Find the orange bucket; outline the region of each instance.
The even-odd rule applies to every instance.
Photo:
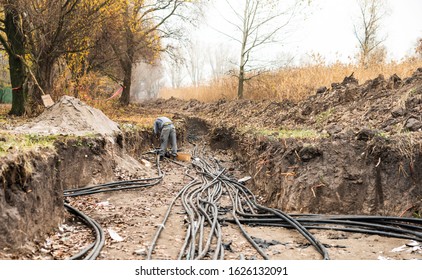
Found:
[[[191,155],[188,153],[186,153],[178,152],[176,158],[177,160],[182,161],[187,161],[185,162],[191,161]]]

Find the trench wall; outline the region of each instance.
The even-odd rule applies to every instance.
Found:
[[[259,136],[246,133],[239,133],[235,128],[215,127],[209,132],[210,146],[214,149],[232,150],[238,166],[250,175],[252,179],[248,186],[256,195],[260,196],[266,205],[280,209],[289,213],[314,213],[356,215],[360,214],[371,215],[409,215],[422,209],[422,148],[421,139],[413,139],[410,135],[395,136],[390,139],[377,136],[371,139],[358,140],[355,135],[349,134],[333,137],[311,140],[287,138],[281,139],[269,136]]]
[[[136,155],[146,148],[148,133],[142,132],[129,131],[114,137],[108,137],[67,139],[56,141],[54,148],[44,148],[22,153],[10,154],[6,157],[0,159],[0,250],[15,250],[20,249],[25,250],[25,245],[30,241],[43,241],[46,233],[56,229],[63,221],[64,216],[63,195],[63,190],[75,188],[86,185],[114,181],[114,169],[118,163],[115,158],[123,158],[125,154]]]
[[[213,127],[207,122],[197,118],[179,119],[178,128],[178,141],[181,148],[188,141],[197,141],[204,137],[212,148],[217,150],[230,149],[234,151],[238,165],[252,176],[252,182],[247,185],[257,194],[264,198],[266,204],[288,212],[346,214],[371,214],[394,215],[408,214],[422,208],[422,155],[421,146],[418,141],[406,143],[399,149],[382,140],[358,141],[353,138],[331,138],[309,141],[294,139],[280,139],[242,134],[233,129]],[[112,181],[114,176],[113,169],[117,164],[114,158],[128,154],[136,158],[154,146],[154,140],[150,132],[134,129],[108,139],[100,138],[81,138],[57,142],[54,149],[42,149],[22,154],[9,155],[5,158],[0,159],[0,248],[23,249],[28,241],[43,240],[45,234],[56,228],[64,219],[63,190],[91,184]]]
[[[215,149],[230,149],[234,151],[237,163],[252,177],[252,182],[248,186],[255,193],[263,198],[266,204],[290,213],[358,214],[381,215],[409,215],[422,209],[422,147],[419,141],[413,141],[406,136],[402,138],[389,140],[380,137],[362,141],[356,139],[354,135],[346,135],[315,140],[287,139],[279,139],[272,137],[241,134],[232,129],[218,128],[213,130],[210,136],[211,147]]]
[[[24,247],[27,240],[39,238],[41,234],[51,229],[59,224],[63,215],[63,210],[62,189],[58,174],[58,157],[52,150],[45,150],[41,153],[31,153],[23,155],[11,156],[3,161],[1,167],[0,198],[0,248],[4,250]]]
[[[113,137],[93,137],[57,140],[54,144],[54,148],[44,148],[22,153],[10,154],[6,157],[0,159],[0,250],[25,250],[25,245],[30,241],[43,241],[46,233],[56,229],[63,221],[64,216],[63,195],[63,190],[76,188],[82,186],[107,182],[115,180],[114,169],[122,163],[131,165],[131,160],[125,162],[128,156],[137,159],[146,151],[150,150],[158,144],[150,131],[132,127]],[[179,143],[182,147],[186,137],[185,120],[180,119],[177,124]]]

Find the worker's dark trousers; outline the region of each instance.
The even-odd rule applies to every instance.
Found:
[[[168,145],[168,141],[170,140],[172,155],[176,155],[177,153],[177,145],[176,132],[175,128],[173,124],[168,125],[164,126],[161,132],[160,139],[161,144],[160,147],[160,155],[164,156],[166,150]]]

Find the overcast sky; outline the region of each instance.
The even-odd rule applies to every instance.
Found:
[[[358,42],[354,34],[354,26],[359,20],[359,11],[358,0],[312,0],[310,5],[304,5],[295,18],[280,33],[280,41],[254,53],[254,60],[250,66],[251,68],[263,66],[266,68],[275,69],[285,66],[298,65],[315,62],[311,56],[317,54],[328,64],[337,61],[348,63],[355,63],[358,50]],[[235,16],[230,11],[225,0],[209,0],[209,4],[205,12],[206,17],[198,28],[191,31],[189,40],[196,46],[196,51],[203,59],[203,82],[211,78],[211,70],[208,57],[216,53],[230,61],[229,68],[237,69],[240,45],[220,32],[232,34],[238,38],[239,34],[235,35],[235,29],[222,16],[234,22]],[[407,56],[413,55],[418,38],[422,38],[422,0],[383,0],[388,11],[387,15],[384,17],[380,36],[386,38],[384,45],[387,50],[387,59],[401,60]],[[183,85],[190,85],[191,81],[185,68],[183,73]],[[169,67],[166,69],[165,80],[166,87],[170,85]],[[240,5],[245,0],[229,0],[233,6]],[[278,4],[292,3],[297,0],[280,0]]]
[[[358,14],[357,0],[312,0],[310,7],[305,8],[306,16],[301,16],[288,27],[289,36],[280,43],[272,46],[272,53],[278,56],[289,54],[299,60],[305,60],[311,53],[319,53],[329,62],[337,59],[348,61],[357,54],[357,41],[355,37],[353,24]],[[413,53],[417,39],[422,37],[422,0],[385,0],[388,8],[388,13],[383,20],[382,36],[386,37],[385,45],[388,52],[388,57],[398,60]],[[223,3],[227,0],[212,0],[215,4],[213,9],[212,5],[207,12],[208,16],[206,23],[195,34],[208,44],[217,45],[219,41],[233,44],[228,38],[216,32],[213,28],[227,31],[230,28],[218,14],[225,13]],[[239,0],[230,0],[234,3]]]

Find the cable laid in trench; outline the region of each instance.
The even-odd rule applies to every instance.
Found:
[[[210,255],[212,259],[220,259],[224,257],[224,248],[222,241],[221,225],[218,219],[218,210],[217,206],[223,192],[223,187],[225,192],[229,194],[233,210],[232,214],[235,219],[237,218],[236,213],[245,211],[237,208],[244,204],[252,211],[266,211],[281,218],[286,221],[306,238],[311,242],[324,259],[329,259],[327,251],[321,243],[305,228],[287,214],[259,205],[251,192],[242,185],[226,176],[222,167],[218,164],[213,164],[194,154],[194,159],[192,163],[201,179],[203,185],[199,186],[185,186],[180,194],[181,203],[188,217],[189,225],[185,237],[185,241],[177,258],[195,259],[197,260],[206,258]],[[239,229],[248,241],[264,259],[270,259],[267,255],[247,232],[238,222]],[[163,227],[160,227],[155,234],[151,247],[155,246]],[[204,235],[204,227],[206,221],[208,235]],[[152,249],[147,256],[149,260],[152,256]]]
[[[159,162],[159,157],[157,154],[156,159],[156,163],[158,175],[157,177],[149,178],[143,178],[132,180],[128,180],[118,181],[101,184],[90,186],[74,189],[64,190],[64,197],[72,197],[86,195],[91,195],[91,194],[107,192],[114,191],[131,189],[145,187],[153,186],[157,184],[162,181],[164,175],[161,170]]]
[[[169,206],[164,216],[164,218],[161,224],[159,225],[155,235],[154,236],[149,248],[147,255],[147,258],[150,259],[153,251],[155,247],[156,242],[161,232],[164,228],[164,226],[167,221],[171,211],[176,201],[182,194],[185,190],[198,183],[196,179],[193,179],[192,181],[183,188],[181,190],[172,201]]]
[[[148,250],[147,259],[151,259],[156,245],[168,219],[173,206],[179,198],[187,216],[187,227],[183,245],[177,257],[179,259],[197,260],[204,259],[224,259],[224,246],[222,242],[222,223],[230,219],[220,219],[218,215],[220,211],[219,204],[223,193],[228,194],[232,203],[232,213],[233,221],[238,225],[239,229],[247,240],[264,259],[269,259],[269,257],[247,232],[242,224],[281,227],[294,229],[304,236],[315,248],[324,259],[329,259],[327,250],[308,230],[313,229],[330,229],[383,235],[385,236],[419,240],[420,234],[420,228],[417,223],[411,224],[409,220],[402,220],[395,217],[360,216],[347,216],[333,215],[329,216],[315,215],[289,215],[277,209],[266,207],[257,203],[255,196],[242,184],[226,175],[224,169],[218,162],[213,164],[196,155],[191,165],[195,168],[200,180],[191,176],[192,181],[181,189],[170,205],[164,217],[163,222],[159,225]],[[162,180],[163,176],[157,159],[158,177],[152,178],[115,182],[77,189],[65,191],[65,196],[71,196],[86,195],[99,192],[114,191],[125,189],[150,186],[156,184]],[[330,224],[334,226],[321,226],[321,224]],[[78,254],[78,258],[87,252]]]
[[[64,197],[73,197],[98,193],[130,189],[148,187],[156,185],[161,182],[164,176],[161,170],[159,162],[159,156],[156,154],[156,164],[158,173],[157,177],[123,181],[119,181],[102,184],[74,189],[64,191]],[[97,258],[105,243],[105,238],[104,231],[96,221],[80,211],[66,203],[64,203],[65,208],[71,213],[83,220],[86,224],[94,230],[95,234],[95,241],[76,254],[70,257],[71,260],[81,259],[92,260]]]
[[[80,211],[68,204],[64,203],[65,208],[70,212],[82,219],[85,224],[94,229],[95,233],[95,241],[82,250],[77,254],[69,258],[72,260],[79,259],[85,256],[84,259],[87,260],[92,260],[96,259],[105,243],[105,239],[104,232],[100,225],[94,220]]]
[[[420,241],[422,241],[422,220],[418,219],[409,218],[374,216],[370,217],[358,216],[338,216],[338,217],[330,215],[330,216],[319,215],[310,217],[308,216],[296,216],[296,220],[302,224],[307,229],[333,230],[353,232],[367,234],[377,234],[382,236],[399,238]],[[290,228],[290,226],[281,219],[275,216],[271,217],[259,217],[259,215],[249,215],[249,218],[243,218],[239,220],[242,224],[247,224],[253,226],[274,226]],[[237,221],[225,219],[224,221],[228,222],[237,223]],[[392,223],[391,220],[397,221]],[[329,225],[336,225],[334,226],[327,226]]]
[[[224,246],[221,246],[221,234],[220,229],[227,220],[237,225],[240,231],[247,240],[265,260],[269,257],[241,225],[282,227],[296,230],[308,240],[324,259],[329,259],[328,252],[324,245],[309,232],[310,229],[324,230],[329,229],[350,232],[356,232],[370,234],[376,234],[384,236],[421,241],[422,231],[422,219],[375,216],[320,215],[314,214],[290,215],[278,209],[275,209],[258,204],[254,195],[242,184],[224,174],[218,174],[223,168],[218,163],[214,165],[203,158],[194,153],[192,164],[201,178],[202,185],[191,188],[186,188],[180,197],[182,206],[187,216],[186,233],[183,244],[177,258],[194,259],[224,259]],[[218,217],[218,223],[214,223],[215,212],[215,205],[219,205],[220,196],[224,193],[228,194],[232,204],[226,208],[231,210],[232,219]],[[207,226],[208,235],[204,235],[204,226]],[[153,243],[158,241],[158,234]],[[221,208],[216,212],[224,212]],[[208,244],[214,244],[210,249]],[[151,253],[147,259],[151,259]]]

